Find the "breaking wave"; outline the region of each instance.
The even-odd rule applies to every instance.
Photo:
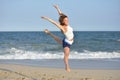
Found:
[[[0,55],[0,59],[63,59],[64,55],[64,53],[62,52],[57,52],[53,51],[49,52],[42,51],[40,52],[32,51],[28,51],[15,48],[11,48],[6,51],[9,53]],[[98,52],[93,52],[85,50],[84,52],[71,51],[69,58],[70,59],[104,59],[108,58],[106,59],[115,58],[120,58],[120,53],[118,52],[104,52],[98,51],[100,52],[96,51]]]

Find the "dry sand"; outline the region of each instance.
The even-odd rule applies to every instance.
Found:
[[[76,69],[72,69],[71,72],[67,72],[63,69],[49,68],[34,67],[30,66],[17,65],[9,64],[0,64],[0,80],[120,80],[120,70],[90,70]]]

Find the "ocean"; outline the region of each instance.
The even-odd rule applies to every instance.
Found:
[[[63,58],[64,56],[63,49],[62,45],[57,43],[54,39],[47,35],[43,32],[29,32],[25,31],[27,32],[0,32],[0,63],[7,63],[29,65],[35,66],[50,67],[54,67],[59,68],[64,67]],[[93,68],[93,69],[97,68],[120,69],[120,31],[74,31],[75,38],[74,41],[73,45],[71,46],[71,50],[69,58],[69,61],[72,67],[75,68]],[[65,36],[58,31],[52,31],[52,33],[59,37],[62,40],[64,37]],[[91,64],[93,64],[96,66],[91,66]]]

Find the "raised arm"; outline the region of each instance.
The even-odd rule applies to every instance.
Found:
[[[64,28],[62,27],[64,26],[62,26],[58,23],[51,19],[47,17],[42,16],[41,18],[46,20],[52,23],[58,27],[59,29],[63,31],[63,34],[65,32]]]
[[[59,15],[61,16],[63,14],[59,8],[58,5],[53,5],[56,9]]]

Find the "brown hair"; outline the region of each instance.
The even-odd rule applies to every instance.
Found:
[[[63,21],[65,17],[66,19],[67,16],[66,15],[62,13],[59,18],[60,25],[64,25]]]

